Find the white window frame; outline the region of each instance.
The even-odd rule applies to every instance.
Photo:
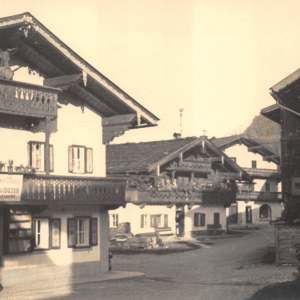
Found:
[[[34,219],[35,239],[35,249],[50,249],[50,245],[49,226],[50,225],[49,218],[36,218]]]
[[[76,244],[75,246],[79,248],[80,247],[89,247],[90,245],[90,218],[87,218],[84,217],[80,218],[76,218],[75,221],[75,228]],[[82,238],[83,235],[83,240]]]
[[[28,165],[35,169],[38,172],[45,172],[45,143],[43,142],[30,141],[29,143],[28,141]],[[54,170],[54,156],[53,145],[49,145],[49,150],[50,170],[48,171],[53,172]]]
[[[72,145],[73,146],[69,146],[69,173],[79,174],[92,173],[93,173],[93,150],[92,148],[88,148],[84,146]]]
[[[109,215],[110,221],[109,219],[110,227],[111,228],[118,228],[118,214],[111,214]]]
[[[143,224],[142,228],[150,228],[150,223],[151,215],[149,214],[142,214],[141,217],[141,219],[143,215],[143,222],[142,226]]]

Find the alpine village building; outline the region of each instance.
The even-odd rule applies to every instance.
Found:
[[[127,204],[125,208],[119,208],[110,212],[110,226],[112,230],[122,223],[130,223],[132,234],[140,234],[152,232],[157,232],[161,234],[175,234],[179,236],[194,236],[212,231],[221,232],[226,230],[226,210],[231,204],[236,202],[237,188],[236,181],[251,182],[252,178],[229,157],[204,136],[198,137],[177,138],[170,140],[138,143],[112,144],[107,146],[107,175],[119,178],[127,178],[126,199]]]
[[[284,203],[284,207],[283,222],[277,222],[275,225],[275,237],[276,259],[276,264],[291,264],[298,265],[299,263],[297,256],[295,244],[299,244],[300,225],[299,227],[300,215],[300,102],[299,104],[300,94],[299,86],[300,82],[300,68],[270,88],[270,94],[277,103],[261,110],[262,115],[277,123],[281,126],[281,160],[282,192]]]
[[[108,225],[108,211],[125,205],[125,179],[106,178],[106,144],[129,129],[156,126],[158,118],[133,99],[74,52],[29,13],[25,13],[0,19],[0,101],[0,129],[1,133],[0,180],[0,252],[1,282],[4,287],[9,284],[33,280],[30,276],[37,278],[50,276],[44,267],[49,266],[55,267],[52,276],[58,276],[59,270],[72,270],[77,263],[81,263],[81,272],[109,272]],[[26,74],[26,80],[16,80],[23,69]],[[31,77],[37,77],[41,84],[30,83]],[[90,267],[84,269],[85,264]]]
[[[212,143],[224,152],[247,172],[251,177],[253,181],[249,183],[238,184],[237,202],[232,204],[229,208],[229,224],[240,224],[244,225],[253,224],[261,224],[276,220],[280,218],[283,210],[281,188],[280,156],[267,146],[267,145],[256,139],[248,133],[236,135],[220,138],[213,139]]]

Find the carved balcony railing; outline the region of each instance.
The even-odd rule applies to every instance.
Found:
[[[237,194],[237,200],[252,201],[257,201],[276,202],[282,202],[282,193],[278,192],[240,192],[238,193]]]
[[[243,168],[250,176],[256,179],[267,179],[271,178],[278,179],[278,181],[281,177],[281,173],[280,170],[274,169],[266,169],[248,168]]]
[[[184,204],[196,204],[194,205],[203,204],[218,204],[228,206],[236,201],[236,193],[233,191],[226,191],[228,190],[218,191],[209,190],[203,191],[184,191],[152,190],[148,190],[126,189],[126,202],[129,202],[139,204],[155,205]]]
[[[28,175],[24,175],[21,202],[31,204],[90,204],[113,205],[125,205],[125,185],[126,181],[121,179],[111,178],[82,177],[66,176],[29,175]]]
[[[0,113],[42,118],[47,117],[57,117],[57,95],[60,89],[29,84],[21,82],[0,79]]]

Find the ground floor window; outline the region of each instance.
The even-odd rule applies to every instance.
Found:
[[[118,226],[118,214],[110,214],[109,217],[109,227],[112,228],[117,228]]]
[[[26,253],[31,252],[34,250],[43,250],[60,248],[61,220],[59,219],[52,219],[49,217],[33,217],[29,210],[24,208],[9,208],[5,214],[6,218],[4,223],[3,234],[5,242],[4,243],[4,249],[5,253],[9,254]]]
[[[214,213],[214,225],[219,225],[220,223],[220,213]]]
[[[67,220],[68,243],[68,247],[78,248],[83,247],[87,247],[97,245],[98,236],[97,233],[97,218],[82,217],[78,217],[76,218],[71,218]]]
[[[166,214],[158,214],[156,215],[144,214],[142,215],[141,216],[141,228],[159,228],[168,227],[168,215]]]
[[[203,213],[194,213],[194,227],[204,227],[205,225],[205,214]]]

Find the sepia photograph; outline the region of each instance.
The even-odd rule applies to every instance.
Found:
[[[300,2],[296,0],[66,0],[38,1],[34,0],[4,0],[0,14],[0,300],[9,300],[300,300]]]

